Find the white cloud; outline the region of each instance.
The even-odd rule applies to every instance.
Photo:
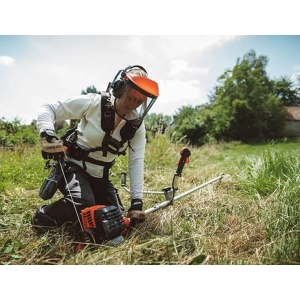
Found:
[[[206,96],[203,92],[199,87],[199,82],[196,80],[185,81],[178,79],[174,79],[176,80],[159,81],[160,95],[157,101],[151,110],[151,112],[156,113],[162,113],[165,115],[170,115],[174,114],[177,110],[183,106],[191,105],[194,106],[203,104],[207,102]]]
[[[172,59],[179,58],[177,57],[182,57],[188,53],[197,53],[197,57],[204,52],[216,47],[220,47],[225,44],[231,41],[240,37],[235,35],[220,35],[222,36],[214,35],[188,35],[184,36],[161,36],[160,43],[161,48],[167,58]]]
[[[297,78],[300,78],[300,65],[295,65],[293,68],[294,72],[295,73],[291,75],[290,78],[294,84],[298,86],[299,85],[300,85],[299,79]]]
[[[193,106],[202,104],[207,102],[207,92],[214,84],[217,77],[223,70],[223,60],[231,58],[226,55],[217,57],[218,48],[231,41],[241,37],[229,36],[173,35],[166,36],[160,35],[121,35],[51,36],[27,36],[24,48],[18,48],[23,54],[17,56],[18,60],[13,68],[3,68],[0,84],[0,98],[1,116],[18,115],[30,122],[37,114],[37,110],[42,103],[62,100],[77,95],[84,89],[91,85],[95,85],[98,90],[105,90],[108,83],[112,81],[117,72],[131,64],[139,64],[146,68],[151,79],[159,82],[160,96],[150,112],[159,112],[169,115],[173,114],[181,107],[189,104]],[[11,52],[6,52],[6,56],[0,56],[0,65],[6,65],[14,63]]]
[[[131,52],[135,53],[141,57],[142,56],[146,57],[151,60],[154,60],[155,58],[153,54],[147,50],[146,51],[145,38],[147,37],[143,36],[130,36],[128,42],[127,41],[126,46]]]
[[[177,110],[183,106],[189,105],[194,106],[207,103],[206,89],[202,88],[200,81],[201,77],[208,75],[209,67],[196,67],[190,66],[190,63],[184,59],[177,59],[169,62],[170,69],[167,75],[168,80],[159,80],[160,95],[157,101],[151,110],[153,112],[158,113],[162,113],[165,115],[172,115],[177,112]]]
[[[171,68],[170,73],[169,71],[169,76],[179,78],[181,79],[207,75],[209,71],[209,67],[201,68],[193,67],[189,66],[189,62],[185,60],[181,59],[177,59],[179,60],[174,60],[170,62]]]
[[[9,56],[0,56],[0,65],[9,66],[14,64],[15,63],[15,59]]]
[[[300,78],[300,72],[293,74],[291,77],[292,82],[296,85],[299,85],[299,79],[297,78]]]
[[[161,97],[168,98],[175,101],[180,100],[191,100],[195,99],[200,96],[200,89],[195,85],[199,83],[197,80],[185,81],[178,79],[174,79],[176,80],[167,80],[165,84],[162,87]]]

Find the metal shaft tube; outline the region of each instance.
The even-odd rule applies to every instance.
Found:
[[[191,193],[195,192],[195,191],[208,185],[213,183],[214,182],[222,179],[224,175],[225,174],[221,174],[221,175],[194,188],[179,195],[175,197],[174,197],[173,201],[175,201]],[[169,205],[170,203],[170,201],[166,201],[159,204],[156,204],[152,207],[146,210],[145,211],[146,214],[153,212],[157,210],[165,207]]]

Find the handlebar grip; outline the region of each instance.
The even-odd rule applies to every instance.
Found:
[[[126,178],[127,174],[124,172],[122,172],[121,175],[121,183],[122,187],[126,186]]]
[[[185,163],[189,163],[189,157],[191,154],[190,150],[187,148],[185,147],[184,146],[180,152],[181,156],[177,163],[178,167],[177,166],[176,172],[177,176],[181,176],[182,171]]]

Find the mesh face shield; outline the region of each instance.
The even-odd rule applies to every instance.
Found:
[[[125,80],[126,85],[122,97],[118,99],[120,105],[129,111],[123,116],[119,114],[118,109],[116,111],[119,116],[129,122],[136,126],[140,124],[143,120],[146,115],[155,102],[159,95],[158,84],[154,81],[146,77],[130,73],[126,73]]]

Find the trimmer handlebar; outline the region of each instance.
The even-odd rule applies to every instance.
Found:
[[[125,172],[121,172],[121,185],[125,191],[126,190],[128,192],[130,192],[130,189],[127,188],[126,183],[126,179],[127,173]]]
[[[121,175],[121,183],[122,187],[126,186],[126,175],[128,175],[124,172],[122,172]]]
[[[177,163],[177,168],[173,178],[172,185],[172,187],[174,192],[179,189],[177,184],[178,182],[178,178],[182,176],[181,175],[185,163],[189,163],[189,157],[191,154],[190,150],[188,148],[184,147],[183,147],[180,152],[181,156]]]
[[[177,185],[178,177],[180,177],[185,163],[189,163],[189,158],[191,154],[190,150],[188,148],[184,147],[183,147],[180,152],[181,157],[179,159],[177,163],[177,168],[173,178],[172,186],[173,192],[173,197],[174,195],[174,191],[178,189]],[[125,172],[121,172],[121,185],[125,191],[130,192],[130,190],[126,185],[126,178],[127,174]],[[169,200],[170,196],[170,191],[166,192],[166,188],[165,190],[164,188],[162,192],[156,191],[143,191],[144,194],[164,194]]]
[[[181,156],[177,163],[178,166],[175,173],[177,176],[181,176],[182,171],[185,164],[185,163],[189,163],[189,157],[191,154],[190,150],[188,148],[184,147],[183,147],[180,152]]]
[[[178,179],[181,175],[185,163],[189,163],[189,158],[191,154],[190,150],[184,146],[180,152],[181,156],[177,163],[177,168],[173,178],[172,187],[165,188],[161,191],[143,191],[143,194],[155,194],[164,195],[166,200],[160,204],[156,204],[152,207],[144,211],[147,214],[153,212],[157,210],[173,204],[173,202],[187,195],[196,191],[197,190],[222,179],[224,175],[223,173],[219,176],[213,179],[183,193],[175,197],[175,193],[178,189],[177,183]],[[126,186],[126,178],[127,174],[123,171],[121,174],[121,185],[125,191],[130,192],[130,190]]]

